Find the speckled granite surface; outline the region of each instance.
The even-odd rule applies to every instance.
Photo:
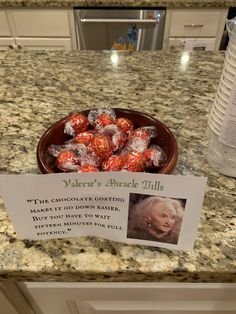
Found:
[[[94,237],[87,237],[40,241],[18,240],[1,202],[0,209],[0,280],[49,281],[130,281],[191,282],[236,282],[235,224],[236,196],[236,180],[219,174],[212,169],[206,161],[207,147],[207,114],[215,94],[223,64],[224,56],[223,52],[198,52],[190,53],[190,60],[184,65],[180,53],[147,52],[120,53],[117,66],[112,64],[110,52],[49,53],[45,52],[0,52],[0,73],[1,87],[0,110],[1,117],[0,132],[0,173],[39,173],[37,166],[35,154],[37,143],[41,135],[49,125],[71,112],[94,107],[107,106],[136,109],[147,112],[166,123],[176,135],[179,147],[179,158],[174,174],[208,176],[208,185],[205,197],[194,250],[185,252],[122,244]]]
[[[77,6],[86,7],[121,7],[156,7],[179,8],[215,8],[232,7],[236,6],[235,0],[0,0],[0,7],[52,7],[56,8],[65,7],[73,7]]]

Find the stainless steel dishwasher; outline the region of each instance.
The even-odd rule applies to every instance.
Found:
[[[75,13],[77,36],[78,50],[109,50],[114,47],[114,43],[123,44],[123,47],[131,47],[131,50],[158,50],[162,49],[162,44],[165,20],[165,9],[148,9],[144,10],[136,9],[101,9],[75,9]]]

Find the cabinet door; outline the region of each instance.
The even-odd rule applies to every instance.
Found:
[[[17,312],[7,299],[0,290],[0,313],[5,314],[5,313],[8,314],[17,314]]]
[[[5,282],[0,282],[0,313],[3,314],[35,314],[32,309],[29,305],[24,297],[15,283]]]
[[[214,50],[215,48],[216,39],[214,38],[169,38],[169,40],[168,47],[170,51],[207,51]]]
[[[20,38],[16,37],[15,40],[16,40],[16,44],[18,49],[33,50],[69,50],[72,48],[71,45],[71,39],[69,38]]]
[[[177,11],[177,10],[172,12],[171,19],[171,25],[169,35],[171,37],[216,37],[218,32],[221,17],[223,13],[220,11],[195,10]]]
[[[9,37],[11,36],[11,32],[8,24],[7,16],[5,12],[0,12],[0,37]]]
[[[0,38],[0,50],[2,50],[13,49],[15,46],[15,42],[14,38],[2,37],[4,38]]]
[[[18,37],[71,37],[70,30],[69,15],[69,11],[53,10],[20,10],[18,11],[9,12],[9,17],[13,26],[15,35]]]
[[[20,283],[20,287],[37,314],[184,314],[231,314],[235,313],[236,303],[235,298],[236,284],[183,284],[179,283],[175,284],[141,283],[123,283],[119,284],[99,283],[94,284],[84,283]]]
[[[228,11],[227,9],[215,9],[211,10],[201,9],[167,9],[166,12],[165,26],[163,40],[163,49],[167,49],[169,42],[169,38],[215,38],[215,49],[219,49],[220,44],[225,25],[226,20]]]

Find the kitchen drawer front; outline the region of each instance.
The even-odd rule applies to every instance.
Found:
[[[72,43],[70,38],[30,38],[16,37],[15,40],[16,40],[16,44],[18,49],[31,50],[48,50],[46,51],[53,50],[71,50],[72,48]]]
[[[192,11],[185,10],[187,11],[173,11],[171,15],[171,24],[170,28],[169,37],[216,37],[218,31],[218,27],[221,19],[222,11],[206,11],[196,10]]]
[[[16,310],[14,308],[10,303],[3,293],[0,290],[0,307],[1,313],[13,314],[17,314]]]
[[[7,16],[5,12],[0,12],[0,36],[4,37],[11,36],[11,32],[8,24]]]
[[[19,288],[37,314],[131,314],[161,314],[165,313],[172,314],[235,314],[234,310],[236,305],[235,296],[235,284],[206,284],[162,283],[82,283],[50,282],[27,282],[25,283],[18,283]]]
[[[216,38],[169,38],[168,49],[171,51],[206,51],[215,50],[216,40]]]
[[[4,38],[0,38],[0,50],[4,50],[13,49],[15,46],[15,41],[13,37],[2,37]]]
[[[70,37],[70,29],[68,11],[54,11],[56,10],[48,11],[50,10],[44,11],[32,11],[24,11],[20,10],[16,11],[10,13],[11,19],[14,29],[16,36],[21,37],[66,37]]]

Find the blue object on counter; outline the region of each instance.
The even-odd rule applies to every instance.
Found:
[[[132,26],[128,28],[128,36],[129,42],[132,46],[136,46],[135,45],[137,41],[137,29],[136,25],[130,25]]]
[[[118,43],[123,45],[124,43],[125,45],[125,39],[122,37],[121,36],[118,40]]]

